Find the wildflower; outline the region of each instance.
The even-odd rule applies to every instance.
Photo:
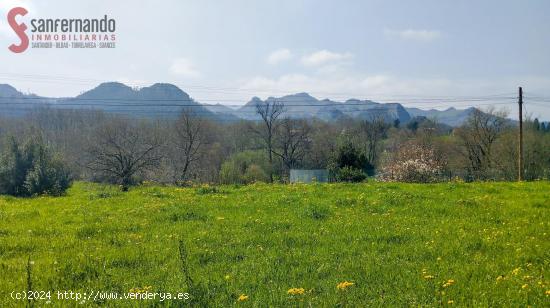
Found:
[[[304,288],[292,288],[287,291],[287,294],[292,295],[300,295],[304,294],[305,291]]]
[[[513,270],[512,273],[513,275],[517,275],[521,269],[522,268],[517,268]]]
[[[442,259],[443,258],[439,257],[438,256],[437,261],[441,261]]]
[[[432,275],[424,275],[424,277],[423,278],[427,280],[433,279],[435,277]]]
[[[445,288],[450,286],[454,284],[456,282],[452,279],[448,279],[450,280],[446,280],[448,281],[444,283],[443,286]]]
[[[229,280],[230,279],[230,275],[226,275],[224,278],[226,279],[224,280]]]
[[[344,290],[349,287],[354,285],[354,283],[352,282],[351,282],[346,281],[342,282],[337,285],[337,289],[342,290]]]
[[[550,290],[547,290],[545,293],[546,296],[550,296]]]
[[[528,288],[528,284],[524,284],[524,286],[523,284],[521,288],[524,289]]]
[[[242,294],[238,297],[238,301],[244,301],[248,300],[249,296],[245,295],[246,294]]]
[[[500,275],[496,278],[497,282],[506,278],[505,277],[504,275]]]
[[[448,300],[447,304],[452,305],[454,302],[454,300]]]

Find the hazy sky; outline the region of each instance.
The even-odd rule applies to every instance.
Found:
[[[0,83],[8,83],[23,91],[50,96],[64,96],[75,95],[96,85],[101,81],[118,80],[138,87],[158,82],[172,82],[201,102],[210,103],[243,104],[253,96],[263,97],[299,92],[308,92],[317,97],[335,99],[354,98],[415,103],[419,106],[465,106],[473,102],[448,102],[458,97],[496,95],[509,96],[512,109],[518,85],[523,85],[527,96],[526,105],[528,113],[550,120],[550,99],[537,102],[528,98],[538,96],[550,97],[550,1],[465,1],[447,0],[419,1],[347,1],[253,0],[204,1],[50,0],[46,1],[0,0],[2,17],[14,6],[24,6],[30,13],[21,20],[29,24],[31,18],[98,18],[106,14],[117,20],[117,48],[108,50],[48,50],[30,49],[22,54],[13,54],[6,47],[17,41],[4,16],[0,21]],[[446,97],[440,104],[423,98]]]

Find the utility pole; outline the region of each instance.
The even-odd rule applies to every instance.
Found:
[[[518,181],[522,182],[523,178],[523,111],[523,92],[522,87],[519,87],[519,97],[518,101],[519,107],[519,142],[518,169]]]

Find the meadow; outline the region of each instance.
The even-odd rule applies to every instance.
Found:
[[[200,306],[310,307],[421,306],[550,306],[550,182],[502,183],[396,184],[392,183],[283,185],[256,184],[245,186],[204,186],[189,188],[142,186],[123,193],[117,187],[78,182],[62,197],[13,198],[0,196],[0,307],[13,307],[34,304],[38,306]],[[24,301],[11,299],[10,292],[29,290],[68,290],[88,293],[99,290],[109,292],[189,292],[189,300],[113,300],[101,299]]]

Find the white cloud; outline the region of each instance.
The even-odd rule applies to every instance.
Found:
[[[350,59],[354,56],[349,52],[343,53],[339,53],[333,52],[326,50],[320,50],[304,56],[302,59],[302,64],[306,66],[320,66],[328,64],[342,62]]]
[[[416,29],[396,30],[392,30],[386,29],[385,32],[386,36],[395,37],[406,40],[410,40],[428,42],[433,41],[441,37],[441,32],[436,30],[420,30]]]
[[[195,78],[200,76],[200,72],[196,69],[194,65],[189,59],[185,58],[178,58],[173,61],[171,66],[170,67],[170,71],[174,74],[189,78]]]
[[[267,63],[274,65],[284,61],[290,60],[293,56],[291,51],[289,49],[283,48],[284,49],[279,49],[274,51],[270,53],[267,59]]]
[[[2,10],[2,12],[6,12],[15,7],[23,7],[27,9],[28,10],[34,9],[34,5],[33,7],[31,1],[27,0],[0,0],[0,10]]]

